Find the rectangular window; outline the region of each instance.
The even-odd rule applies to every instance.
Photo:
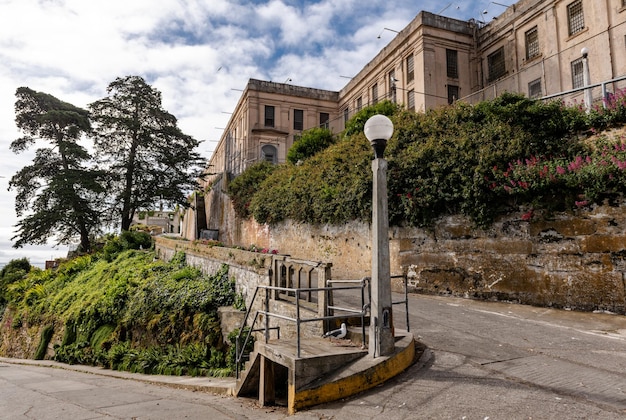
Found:
[[[274,127],[275,120],[274,116],[275,112],[275,107],[273,106],[266,105],[265,108],[265,126],[268,127]]]
[[[573,35],[583,30],[584,28],[584,15],[582,5],[582,0],[577,0],[567,6],[568,19],[569,29],[569,36]]]
[[[390,96],[390,98],[393,103],[396,103],[396,84],[397,80],[395,77],[395,70],[391,70],[388,74]]]
[[[415,94],[414,90],[409,90],[407,93],[407,109],[410,110],[415,110]]]
[[[537,79],[532,81],[528,84],[528,97],[532,99],[540,98],[542,96],[542,92],[541,79]]]
[[[571,63],[572,79],[572,88],[575,89],[579,88],[584,87],[584,79],[583,70],[584,70],[582,57]]]
[[[325,113],[323,112],[321,113],[320,114],[320,127],[328,129],[329,127],[329,113]]]
[[[378,101],[378,85],[377,83],[372,86],[371,91],[372,92],[371,103],[373,105],[377,103]]]
[[[498,50],[488,56],[488,81],[490,82],[495,80],[505,75],[506,73],[505,60],[504,51],[504,47],[500,47]]]
[[[303,110],[295,109],[294,108],[293,129],[296,130],[302,131],[303,130],[303,126],[304,114]]]
[[[448,104],[453,104],[459,97],[459,87],[455,85],[449,85],[447,86],[448,94]]]
[[[356,110],[359,111],[362,109],[362,97],[360,97],[357,99],[356,106]]]
[[[447,76],[449,78],[458,78],[458,52],[455,50],[446,49]]]
[[[525,33],[526,47],[526,58],[527,60],[537,56],[540,54],[538,36],[538,30],[536,26]]]
[[[349,108],[346,107],[344,110],[343,114],[344,116],[344,125],[348,122],[349,118]]]
[[[415,56],[411,55],[406,58],[406,84],[410,83],[414,80],[415,76],[414,67],[414,57]]]

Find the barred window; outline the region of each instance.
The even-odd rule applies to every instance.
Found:
[[[414,66],[414,57],[415,56],[411,55],[406,58],[406,80],[407,84],[413,81],[415,77]]]
[[[295,109],[294,110],[293,129],[296,130],[303,130],[303,123],[304,117],[303,110]]]
[[[448,104],[452,104],[458,99],[459,95],[459,87],[455,85],[449,85],[447,86],[448,94]]]
[[[415,95],[414,90],[409,90],[407,93],[407,109],[410,110],[414,110],[415,108]]]
[[[458,54],[457,50],[446,49],[447,76],[447,77],[452,78],[458,78]]]
[[[488,56],[488,81],[490,82],[495,80],[501,77],[506,74],[505,60],[504,51],[504,47],[500,47],[498,50]]]
[[[526,32],[525,36],[526,40],[526,58],[527,60],[537,56],[540,54],[538,35],[538,30],[536,26],[535,27]]]
[[[584,29],[584,15],[582,5],[582,0],[577,0],[567,6],[568,17],[569,31],[569,36],[576,34]]]
[[[540,98],[542,95],[542,88],[541,79],[537,79],[532,81],[528,84],[528,97],[533,99]]]
[[[265,108],[265,126],[268,127],[274,127],[274,121],[275,123],[274,117],[274,113],[275,109],[274,106],[270,106],[266,105]]]
[[[321,112],[320,114],[320,118],[319,123],[320,121],[320,127],[328,129],[329,127],[329,113]]]
[[[357,99],[356,106],[356,110],[359,111],[362,109],[362,97],[360,97]]]
[[[371,104],[373,105],[377,103],[378,101],[378,85],[377,83],[373,85],[371,89],[372,94],[371,97]]]
[[[583,75],[583,70],[584,70],[582,57],[578,59],[573,61],[572,62],[572,89],[577,89],[585,86],[585,79]]]
[[[344,110],[343,114],[344,118],[344,124],[348,122],[349,118],[349,109],[347,106]]]

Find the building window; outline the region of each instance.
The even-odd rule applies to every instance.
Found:
[[[329,127],[329,113],[325,113],[324,112],[320,113],[320,118],[319,123],[320,121],[320,127],[328,129]]]
[[[277,162],[277,150],[275,146],[271,145],[266,145],[262,146],[261,151],[262,159],[271,163],[276,164]]]
[[[275,107],[273,106],[266,105],[265,108],[265,126],[268,127],[274,127],[275,119],[274,120]]]
[[[525,33],[526,45],[526,60],[536,57],[540,54],[538,36],[538,30],[536,26]]]
[[[448,97],[448,104],[453,104],[459,97],[459,86],[453,85],[447,85]]]
[[[567,6],[568,19],[569,29],[569,36],[573,35],[583,30],[584,28],[584,15],[582,5],[582,0],[577,0]]]
[[[295,109],[294,108],[293,129],[296,130],[302,131],[303,129],[303,124],[304,114],[303,110]]]
[[[391,101],[396,104],[396,84],[397,80],[395,77],[395,70],[391,70],[388,74],[389,83],[390,89],[390,93]]]
[[[377,103],[378,101],[378,85],[377,83],[373,85],[371,89],[372,94],[371,103],[373,105]]]
[[[458,52],[455,50],[446,49],[447,76],[449,78],[458,78]]]
[[[504,53],[504,47],[501,47],[496,51],[488,56],[488,81],[490,82],[495,80],[501,77],[506,74],[505,60]]]
[[[344,116],[344,125],[348,122],[349,118],[349,109],[347,106],[344,110],[343,114]]]
[[[532,81],[528,84],[528,97],[534,99],[539,98],[542,96],[542,92],[541,79],[537,79]]]
[[[414,57],[415,56],[411,55],[406,58],[406,80],[407,84],[412,82],[413,81],[415,77],[414,64]]]
[[[415,110],[415,94],[414,90],[409,90],[407,93],[407,109],[410,110]]]
[[[357,99],[356,106],[356,110],[359,111],[362,109],[362,97],[360,97]]]
[[[583,64],[583,58],[581,57],[571,63],[572,79],[572,88],[575,89],[579,88],[584,87]]]

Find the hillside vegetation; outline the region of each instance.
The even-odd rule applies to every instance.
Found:
[[[596,135],[600,131],[626,123],[626,97],[619,91],[603,107],[600,103],[588,114],[579,106],[567,107],[561,101],[545,102],[532,100],[516,94],[505,94],[494,100],[472,105],[461,103],[421,113],[408,112],[389,102],[383,102],[360,111],[347,123],[347,127],[334,144],[325,143],[326,147],[305,159],[301,156],[296,164],[290,162],[271,168],[264,164],[252,166],[230,184],[229,191],[239,217],[252,217],[261,223],[275,223],[286,219],[315,224],[339,224],[354,220],[369,221],[371,213],[371,161],[373,152],[363,134],[363,125],[370,115],[381,112],[392,119],[395,129],[384,156],[389,162],[388,179],[390,224],[395,225],[428,226],[438,217],[449,214],[466,214],[479,226],[488,226],[498,214],[525,209],[527,217],[532,217],[533,209],[566,210],[586,206],[620,195],[626,190],[626,144],[622,136]],[[305,132],[302,137],[310,147],[312,140]]]
[[[127,232],[121,237],[111,240],[101,252],[78,257],[63,263],[55,270],[25,269],[22,260],[12,261],[2,272],[2,300],[6,306],[3,318],[3,339],[0,343],[0,354],[10,353],[12,333],[33,328],[41,330],[39,347],[26,357],[43,358],[50,340],[56,337],[54,358],[61,362],[99,365],[114,369],[146,373],[204,375],[229,375],[233,367],[229,348],[223,344],[217,308],[235,304],[234,279],[229,278],[227,265],[212,276],[203,275],[197,268],[186,265],[184,255],[180,254],[168,263],[156,259],[153,251],[149,250],[151,238],[147,234]]]

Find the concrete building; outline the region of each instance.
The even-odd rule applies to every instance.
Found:
[[[239,174],[253,163],[263,159],[278,163],[284,162],[289,148],[302,130],[324,125],[337,134],[345,128],[345,122],[363,107],[388,99],[418,112],[449,104],[457,100],[473,103],[494,98],[504,92],[518,92],[534,98],[540,98],[603,82],[608,83],[588,90],[590,101],[601,102],[604,95],[626,87],[626,18],[626,0],[519,0],[490,22],[483,22],[480,18],[463,21],[422,11],[400,32],[390,42],[338,92],[300,87],[288,84],[251,80],[244,91],[211,159],[207,172],[211,174],[204,182],[204,200],[195,207],[203,212],[186,218],[183,235],[190,239],[197,238],[201,229],[233,230],[231,210],[226,196],[222,194],[229,179]],[[562,96],[565,101],[583,103],[585,92],[581,90]],[[229,232],[226,242],[236,241],[237,234]]]

